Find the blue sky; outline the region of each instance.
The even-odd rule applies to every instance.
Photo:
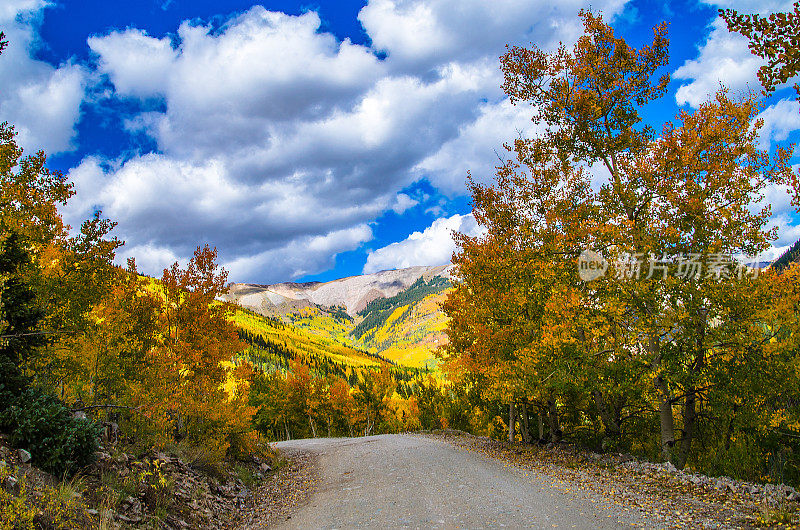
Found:
[[[718,6],[751,12],[787,10],[792,2],[745,0],[692,1],[542,0],[371,0],[364,2],[278,2],[158,0],[119,2],[88,0],[5,0],[0,8],[0,27],[11,43],[0,59],[0,119],[14,124],[25,151],[46,150],[50,165],[74,181],[77,194],[62,213],[73,226],[99,208],[118,224],[116,234],[127,242],[119,261],[133,255],[145,273],[155,274],[175,260],[184,261],[199,243],[215,245],[233,281],[258,282],[325,280],[389,268],[445,263],[453,250],[450,230],[477,233],[465,184],[467,170],[480,181],[489,182],[503,143],[521,131],[536,133],[527,109],[510,105],[500,89],[499,57],[507,43],[553,48],[559,41],[570,43],[581,33],[577,12],[584,6],[603,13],[619,33],[637,47],[650,39],[652,26],[666,20],[670,26],[670,90],[666,97],[646,109],[645,119],[658,128],[682,107],[692,109],[708,99],[722,82],[735,92],[759,87],[755,74],[761,63],[749,54],[744,38],[729,34],[716,15]],[[783,88],[765,103],[762,145],[767,148],[796,139],[800,116],[791,88]],[[774,188],[767,195],[779,233],[772,255],[800,238],[800,230],[785,190]]]

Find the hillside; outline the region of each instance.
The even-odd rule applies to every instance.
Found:
[[[447,339],[443,332],[446,318],[439,308],[450,285],[450,266],[416,267],[345,278],[323,283],[283,283],[271,285],[232,284],[224,299],[242,306],[243,314],[252,311],[274,324],[291,325],[294,333],[307,332],[306,337],[313,336],[319,347],[347,348],[375,354],[402,365],[417,367],[431,367],[435,365],[433,351]],[[283,331],[275,329],[276,336]]]

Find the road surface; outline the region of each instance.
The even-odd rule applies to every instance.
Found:
[[[284,529],[387,528],[585,528],[615,528],[646,523],[587,493],[571,490],[567,493],[562,482],[558,488],[552,478],[519,468],[431,437],[404,434],[351,438],[295,440],[276,444],[282,452],[298,450],[317,453],[320,473],[318,487],[306,504],[277,527]]]

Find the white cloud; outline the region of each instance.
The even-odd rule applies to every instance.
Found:
[[[338,204],[326,201],[324,195],[316,196],[299,183],[283,182],[243,182],[233,179],[219,160],[211,160],[204,164],[176,161],[163,155],[150,154],[131,158],[119,166],[105,167],[98,158],[88,158],[66,175],[76,186],[77,195],[63,211],[66,221],[75,226],[96,208],[102,208],[105,216],[119,222],[129,246],[120,255],[120,264],[129,256],[136,257],[142,271],[156,276],[165,265],[190,256],[195,246],[205,242],[220,247],[222,262],[232,271],[232,278],[244,281],[281,281],[322,270],[333,265],[332,260],[336,253],[354,249],[371,238],[371,231],[362,220],[374,218],[388,206],[390,196],[365,204]],[[143,259],[139,259],[138,250],[144,253]]]
[[[65,210],[65,217],[73,225],[100,204],[105,215],[125,225],[125,236],[135,246],[146,243],[166,245],[183,253],[190,251],[201,241],[224,241],[230,254],[248,253],[259,246],[280,243],[283,238],[329,232],[331,227],[357,225],[360,219],[373,217],[386,207],[385,201],[370,205],[342,207],[324,201],[324,197],[316,197],[301,186],[293,186],[288,182],[247,183],[233,180],[222,162],[213,159],[203,164],[179,162],[157,153],[132,158],[117,168],[102,168],[97,159],[89,158],[68,173],[68,178],[76,184],[76,202]]]
[[[689,80],[689,82],[681,86],[676,93],[676,100],[679,105],[687,104],[696,108],[702,103],[711,99],[722,85],[734,91],[740,91],[750,89],[758,91],[761,87],[756,74],[763,61],[750,52],[747,39],[739,34],[730,33],[722,19],[716,18],[711,25],[711,31],[705,44],[700,47],[698,59],[687,61],[672,74],[677,79]]]
[[[756,117],[763,120],[763,125],[759,132],[759,149],[768,150],[772,142],[782,142],[787,140],[789,134],[794,131],[800,129],[800,105],[795,99],[784,99],[768,107]]]
[[[99,57],[98,72],[108,75],[118,94],[122,96],[152,97],[165,94],[170,70],[174,65],[177,53],[172,49],[169,37],[158,39],[150,37],[142,30],[130,29],[123,32],[113,32],[101,38],[94,36],[88,39],[89,48]]]
[[[371,38],[375,47],[387,53],[393,67],[416,72],[422,72],[453,61],[468,62],[485,57],[490,50],[499,56],[507,43],[527,45],[533,41],[543,48],[552,48],[561,40],[569,42],[577,38],[582,29],[576,16],[579,10],[590,6],[582,0],[565,0],[557,2],[538,0],[495,0],[491,2],[455,0],[372,0],[359,12],[359,19]],[[622,11],[626,0],[603,0],[591,4],[592,9],[603,13],[609,19]]]
[[[0,21],[7,23],[14,20],[19,15],[35,13],[49,5],[48,0],[5,0],[0,6]],[[7,31],[3,27],[3,30],[7,35]]]
[[[702,0],[702,3],[716,7],[727,9],[732,9],[744,13],[759,13],[763,14],[767,13],[791,11],[793,0]]]
[[[529,110],[510,106],[500,90],[501,78],[497,59],[508,41],[527,45],[532,38],[542,46],[574,39],[580,31],[577,10],[590,4],[584,0],[561,3],[504,1],[505,10],[478,0],[454,3],[448,0],[401,3],[373,0],[360,13],[375,47],[388,51],[388,57],[380,60],[374,48],[354,44],[322,31],[319,16],[312,11],[295,17],[256,6],[213,27],[184,21],[171,38],[148,35],[135,28],[89,38],[97,69],[113,87],[112,96],[132,102],[157,98],[163,103],[156,112],[151,102],[142,105],[143,111],[122,117],[125,132],[148,135],[159,148],[156,154],[129,154],[113,161],[87,159],[70,173],[79,191],[75,207],[68,211],[70,218],[79,219],[98,207],[119,223],[118,232],[133,248],[164,249],[186,258],[195,244],[207,241],[218,246],[222,261],[231,265],[232,280],[268,282],[318,272],[332,265],[332,254],[357,248],[372,237],[367,225],[389,209],[401,214],[418,202],[401,191],[423,177],[445,193],[462,194],[467,169],[480,176],[491,176],[503,141],[513,140],[516,128],[530,127]],[[624,0],[607,0],[592,6],[610,16],[621,10]],[[421,27],[411,40],[393,32],[393,22]],[[426,23],[415,10],[430,11],[434,16]],[[421,39],[421,31],[430,31],[438,43]]]
[[[715,17],[709,26],[710,32],[705,42],[698,50],[699,54],[696,59],[688,60],[674,72],[673,77],[689,81],[679,88],[676,94],[676,100],[679,105],[688,104],[695,108],[704,102],[710,100],[722,85],[736,92],[748,90],[760,91],[762,87],[757,76],[758,69],[765,63],[762,59],[753,55],[748,47],[748,40],[740,34],[729,32],[725,21],[719,17]],[[791,11],[792,1],[780,0],[704,0],[705,4],[725,9],[729,8],[744,13],[758,13],[762,14]],[[790,79],[789,86],[795,81]]]
[[[264,120],[294,120],[300,118],[323,118],[341,106],[347,106],[382,74],[382,65],[367,48],[336,40],[331,34],[318,32],[321,21],[314,11],[298,16],[267,11],[260,5],[230,20],[218,31],[185,22],[178,28],[175,50],[167,38],[157,39],[135,29],[89,38],[89,45],[97,55],[100,71],[108,75],[118,94],[148,96],[163,94],[169,106],[160,129],[154,132],[163,149],[188,150],[195,145],[206,149],[218,145],[220,138],[213,134],[217,129],[237,133],[233,141],[254,136],[250,143],[262,141],[271,134],[264,127]],[[220,148],[230,147],[230,141],[225,141]]]
[[[756,213],[762,210],[765,206],[769,206],[774,220],[776,216],[787,215],[794,211],[794,207],[791,204],[792,195],[789,186],[782,184],[768,184],[762,191],[763,199],[750,205],[749,209],[752,213]]]
[[[468,170],[476,181],[486,183],[493,179],[496,167],[511,154],[503,148],[500,138],[511,144],[518,131],[522,137],[534,137],[536,127],[530,120],[530,109],[523,105],[514,107],[506,98],[497,103],[485,103],[480,106],[477,120],[465,124],[460,128],[458,136],[442,145],[440,149],[415,166],[415,171],[428,178],[445,191],[453,193],[463,193],[466,189],[466,179]]]
[[[770,225],[778,227],[778,235],[777,239],[773,244],[773,246],[783,248],[791,245],[800,240],[800,225],[794,224],[791,216],[787,213],[781,213],[772,217]]]
[[[143,244],[132,247],[124,246],[118,253],[118,258],[121,263],[125,263],[128,258],[134,258],[136,262],[137,270],[155,277],[160,277],[163,270],[170,267],[174,262],[179,262],[181,266],[186,266],[187,260],[178,256],[170,248],[156,246],[152,244]]]
[[[449,263],[456,246],[452,236],[453,232],[459,232],[471,236],[477,236],[485,233],[485,229],[478,224],[472,214],[461,215],[456,214],[448,218],[440,218],[436,220],[422,232],[414,232],[402,241],[393,243],[369,253],[363,271],[366,274],[383,270],[404,268],[421,265],[440,265]]]
[[[395,202],[391,209],[397,214],[401,215],[407,210],[419,204],[419,201],[410,197],[410,196],[404,193],[398,193]]]
[[[230,278],[267,278],[277,282],[296,278],[334,267],[336,254],[347,250],[351,250],[372,239],[372,232],[369,226],[362,224],[316,236],[306,236],[291,241],[284,246],[233,260],[224,264],[225,268],[230,271]]]
[[[80,117],[80,106],[84,96],[86,77],[86,71],[79,66],[68,62],[55,67],[45,62],[33,59],[32,55],[38,45],[38,29],[42,10],[50,4],[46,2],[29,0],[5,3],[0,8],[0,26],[10,44],[0,56],[0,77],[3,81],[3,88],[0,92],[0,121],[9,121],[18,133],[17,142],[29,153],[42,149],[49,154],[66,151],[73,149],[74,128]]]
[[[800,224],[793,224],[793,218],[787,213],[781,213],[772,217],[770,225],[778,227],[778,237],[767,250],[758,255],[757,261],[773,261],[779,257],[800,239]]]

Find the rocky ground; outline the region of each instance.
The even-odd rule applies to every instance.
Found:
[[[120,447],[109,445],[98,452],[96,463],[69,480],[59,480],[31,465],[27,451],[11,448],[0,435],[0,528],[165,528],[169,529],[228,528],[261,528],[279,518],[289,518],[291,509],[313,490],[308,486],[315,467],[307,455],[299,454],[280,457],[274,454],[244,462],[214,466],[158,451],[150,451],[137,457]]]
[[[249,498],[241,519],[237,527],[244,529],[255,529],[268,528],[291,519],[296,509],[306,503],[311,495],[317,488],[319,480],[318,458],[311,453],[300,451],[282,451],[279,471],[259,486]]]
[[[161,528],[230,528],[240,518],[251,492],[241,475],[250,483],[261,479],[272,470],[267,462],[253,461],[237,471],[227,468],[212,470],[196,465],[191,465],[182,459],[162,452],[152,452],[136,459],[132,454],[101,451],[96,465],[85,474],[87,502],[95,507],[86,510],[97,522],[104,521],[110,527],[139,527],[156,525]]]
[[[513,445],[455,431],[443,431],[426,435],[434,438],[441,439],[468,451],[475,451],[515,466],[526,468],[551,477],[561,490],[568,491],[577,488],[605,496],[627,511],[638,511],[649,521],[648,526],[672,528],[691,528],[800,527],[800,495],[794,488],[769,484],[761,485],[679,471],[670,464],[656,464],[638,461],[629,455],[617,454],[599,454],[580,450],[565,444],[542,446]]]

